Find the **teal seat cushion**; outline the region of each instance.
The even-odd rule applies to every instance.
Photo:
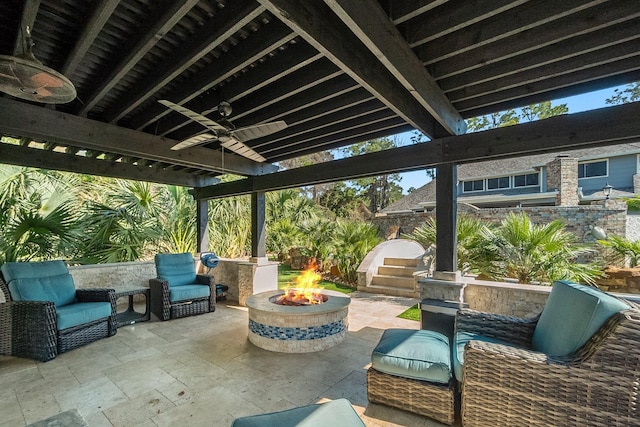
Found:
[[[205,285],[192,284],[190,285],[186,285],[170,287],[170,301],[173,302],[183,301],[210,297],[210,287]]]
[[[76,300],[75,294],[76,292],[73,280],[71,275],[67,273],[48,277],[22,278],[17,278],[9,281],[8,285],[12,298],[16,301],[52,301],[58,307],[74,303]]]
[[[371,362],[373,368],[381,372],[397,376],[445,384],[449,383],[452,375],[451,370],[451,355],[448,338],[441,333],[425,330],[386,329],[372,353]]]
[[[598,289],[565,281],[556,281],[554,285],[533,334],[532,349],[553,356],[565,356],[573,353],[582,347],[605,322],[614,314],[629,308],[626,303]]]
[[[472,340],[482,341],[492,343],[507,345],[512,345],[511,343],[493,338],[468,332],[457,332],[454,337],[454,346],[452,350],[453,364],[453,368],[456,379],[461,383],[463,378],[464,356],[464,350],[467,343]]]
[[[353,427],[362,427],[365,425],[353,408],[348,400],[344,399],[337,399],[326,403],[310,405],[283,411],[238,418],[232,422],[232,427],[309,427],[328,426]]]
[[[158,278],[167,281],[170,287],[177,286],[190,285],[196,282],[196,273],[193,255],[190,253],[182,253],[178,254],[155,254],[155,263]]]
[[[58,329],[62,330],[111,316],[111,304],[108,302],[82,302],[56,308],[57,322]]]

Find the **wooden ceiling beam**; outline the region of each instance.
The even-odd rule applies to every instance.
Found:
[[[275,171],[277,167],[269,164],[257,163],[240,156],[229,153],[224,154],[224,169],[222,165],[222,152],[198,147],[176,151],[170,149],[176,141],[64,113],[17,101],[0,98],[0,134],[18,137],[27,137],[40,141],[47,141],[86,149],[138,157],[216,172],[235,173],[241,175],[258,175]]]
[[[420,104],[449,134],[463,134],[467,131],[465,122],[414,53],[398,30],[389,19],[376,0],[325,0],[325,2],[366,47]],[[364,9],[368,13],[361,13]]]
[[[295,34],[278,21],[268,23],[269,29],[263,37],[259,32],[254,34],[216,60],[210,63],[182,85],[177,87],[163,97],[177,104],[182,105],[198,97],[275,50],[286,44],[295,38]],[[168,114],[167,108],[159,104],[153,104],[144,112],[132,119],[130,126],[139,130],[153,123]],[[209,105],[208,109],[216,105]]]
[[[290,75],[284,81],[275,83],[255,92],[249,97],[239,100],[232,105],[234,112],[230,118],[236,127],[251,125],[261,122],[247,119],[251,114],[261,110],[267,109],[271,106],[283,100],[292,98],[305,91],[336,78],[350,79],[327,60],[321,60],[322,62],[316,62]],[[174,139],[181,140],[202,131],[202,126],[196,123],[191,123],[168,135]]]
[[[268,58],[257,67],[253,67],[229,83],[219,87],[210,94],[204,93],[183,105],[192,110],[201,113],[208,110],[217,105],[222,101],[233,103],[244,97],[248,96],[264,87],[288,76],[298,70],[322,58],[320,54],[305,42],[301,42],[288,45],[282,52],[278,52],[273,58]],[[131,120],[132,127],[141,130],[141,123],[145,122],[150,124],[143,130],[160,135],[165,135],[191,122],[177,115],[165,116],[160,121],[150,122],[166,112],[150,107],[138,117]],[[144,119],[143,114],[147,117],[154,117]]]
[[[524,4],[528,0],[451,0],[434,12],[421,20],[410,21],[406,23],[403,32],[408,44],[412,48],[447,35]]]
[[[137,42],[131,44],[128,52],[112,69],[100,82],[91,93],[85,97],[83,106],[78,112],[79,115],[85,115],[100,101],[158,42],[181,19],[199,2],[196,0],[182,0],[173,2],[168,8],[162,10],[162,14],[158,17],[155,13],[149,26],[142,26],[149,29],[139,36]]]
[[[23,3],[23,7],[20,19],[19,27],[16,32],[13,53],[16,56],[24,53],[26,48],[26,44],[25,40],[26,36],[26,28],[34,29],[33,28],[40,5],[40,0],[25,0]]]
[[[608,3],[600,4],[539,26],[526,29],[522,31],[511,31],[509,37],[493,40],[489,43],[484,42],[482,27],[475,28],[475,32],[455,35],[464,38],[469,45],[470,49],[464,49],[464,55],[452,48],[452,55],[446,59],[436,60],[427,45],[416,48],[417,55],[428,67],[438,82],[442,79],[468,72],[473,72],[491,64],[498,63],[511,58],[528,56],[533,52],[544,47],[563,44],[571,45],[574,39],[579,36],[601,30],[607,31],[620,24],[639,17],[640,12],[634,0],[622,0],[616,4],[615,8]],[[441,44],[447,44],[447,41],[437,41]]]
[[[318,2],[300,2],[296,0],[259,0],[265,7],[308,42],[322,53],[342,70],[370,92],[402,118],[427,135],[440,135],[448,133],[441,124],[428,114],[422,106],[362,43],[333,12],[326,4]]]
[[[80,62],[84,57],[88,50],[102,30],[107,21],[121,0],[102,0],[97,2],[92,14],[86,22],[81,34],[77,40],[73,48],[60,69],[60,73],[71,76]]]
[[[569,115],[557,116],[544,120],[463,135],[447,137],[431,141],[363,155],[278,172],[244,180],[195,189],[193,193],[196,199],[210,199],[250,193],[254,191],[269,191],[398,172],[425,169],[447,163],[455,164],[575,149],[586,147],[614,145],[640,139],[640,103],[632,103],[618,106]]]
[[[615,48],[619,44],[640,38],[640,17],[636,19],[593,32],[579,35],[568,40],[564,43],[555,43],[530,52],[525,55],[514,56],[502,61],[491,63],[471,71],[438,80],[439,85],[445,93],[509,76],[514,76],[519,73],[580,56],[604,48]],[[585,64],[581,60],[578,64]]]
[[[518,107],[531,104],[531,97],[543,97],[545,101],[562,97],[557,91],[569,91],[571,86],[589,82],[599,82],[599,87],[593,90],[603,89],[620,84],[630,83],[636,80],[627,80],[619,83],[615,76],[626,76],[630,73],[637,75],[640,71],[640,52],[635,56],[618,61],[565,74],[554,75],[549,78],[539,80],[520,86],[511,87],[478,97],[458,102],[455,104],[464,115],[468,114],[467,111],[473,110],[502,111],[512,107],[504,107],[508,105],[513,105],[512,101],[516,103]]]
[[[576,76],[576,83],[589,78],[589,70],[601,72],[607,64],[617,63],[624,72],[628,71],[635,61],[636,69],[640,67],[640,53],[638,40],[634,39],[614,46],[610,46],[573,58],[551,63],[535,68],[520,72],[515,76],[511,75],[477,84],[466,86],[460,89],[449,92],[448,96],[458,105],[463,102],[477,100],[498,93],[504,93],[520,87],[530,87],[540,82],[565,75]],[[592,77],[599,77],[596,73]]]
[[[127,163],[104,160],[99,160],[88,157],[67,154],[3,143],[0,143],[0,162],[6,164],[83,174],[134,180],[187,187],[195,187],[216,184],[220,180],[212,177],[201,177],[190,174],[149,167],[134,165]]]
[[[237,0],[228,4],[222,9],[218,13],[210,23],[200,28],[196,34],[191,38],[172,55],[163,61],[164,66],[159,68],[145,79],[149,83],[141,85],[134,93],[128,93],[126,99],[111,107],[105,114],[105,121],[114,123],[139,106],[188,68],[264,12],[264,8],[252,1],[246,0]]]
[[[444,4],[449,0],[404,0],[400,1],[394,0],[389,0],[382,5],[391,20],[397,25],[427,13],[440,5]]]

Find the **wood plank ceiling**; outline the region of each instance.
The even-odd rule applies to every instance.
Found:
[[[0,2],[0,56],[23,52],[25,26],[32,27],[35,56],[44,64],[65,74],[74,83],[79,96],[69,104],[46,106],[8,98],[0,99],[0,135],[18,137],[22,144],[0,143],[0,162],[200,187],[213,184],[217,175],[226,171],[253,178],[277,171],[276,162],[369,139],[417,129],[435,140],[465,134],[465,118],[640,80],[640,5],[637,0],[446,0],[258,0],[12,0]],[[257,163],[223,150],[218,142],[179,151],[169,150],[175,142],[201,133],[206,129],[156,102],[164,98],[216,120],[220,117],[214,109],[222,100],[233,105],[232,123],[237,127],[284,119],[289,127],[271,135],[246,142],[268,161]],[[409,170],[424,166],[397,153],[394,170]],[[332,174],[333,180],[348,175],[347,170]]]

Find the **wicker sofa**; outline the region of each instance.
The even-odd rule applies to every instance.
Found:
[[[565,282],[556,282],[541,315],[532,319],[518,319],[461,309],[456,318],[456,332],[453,353],[455,375],[461,383],[461,417],[464,426],[494,426],[502,425],[535,426],[639,426],[638,395],[640,384],[640,308],[633,303],[621,300],[594,288]]]
[[[59,354],[100,339],[115,335],[117,331],[116,318],[116,301],[114,289],[76,289],[64,261],[57,260],[42,262],[10,262],[2,265],[0,277],[0,290],[4,295],[5,302],[0,304],[0,354],[29,358],[44,361],[51,360]]]
[[[181,253],[177,254],[156,254],[155,259],[157,278],[149,280],[150,296],[150,311],[162,321],[206,313],[215,311],[216,295],[216,290],[213,276],[196,274],[194,259],[192,253]]]

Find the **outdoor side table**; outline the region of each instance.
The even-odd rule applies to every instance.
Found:
[[[117,326],[119,327],[133,324],[144,321],[148,321],[150,318],[150,293],[149,288],[138,286],[117,287],[115,290],[116,299],[128,296],[128,306],[125,311],[117,313]],[[145,301],[145,308],[144,313],[135,310],[134,305],[134,295],[144,295]]]

